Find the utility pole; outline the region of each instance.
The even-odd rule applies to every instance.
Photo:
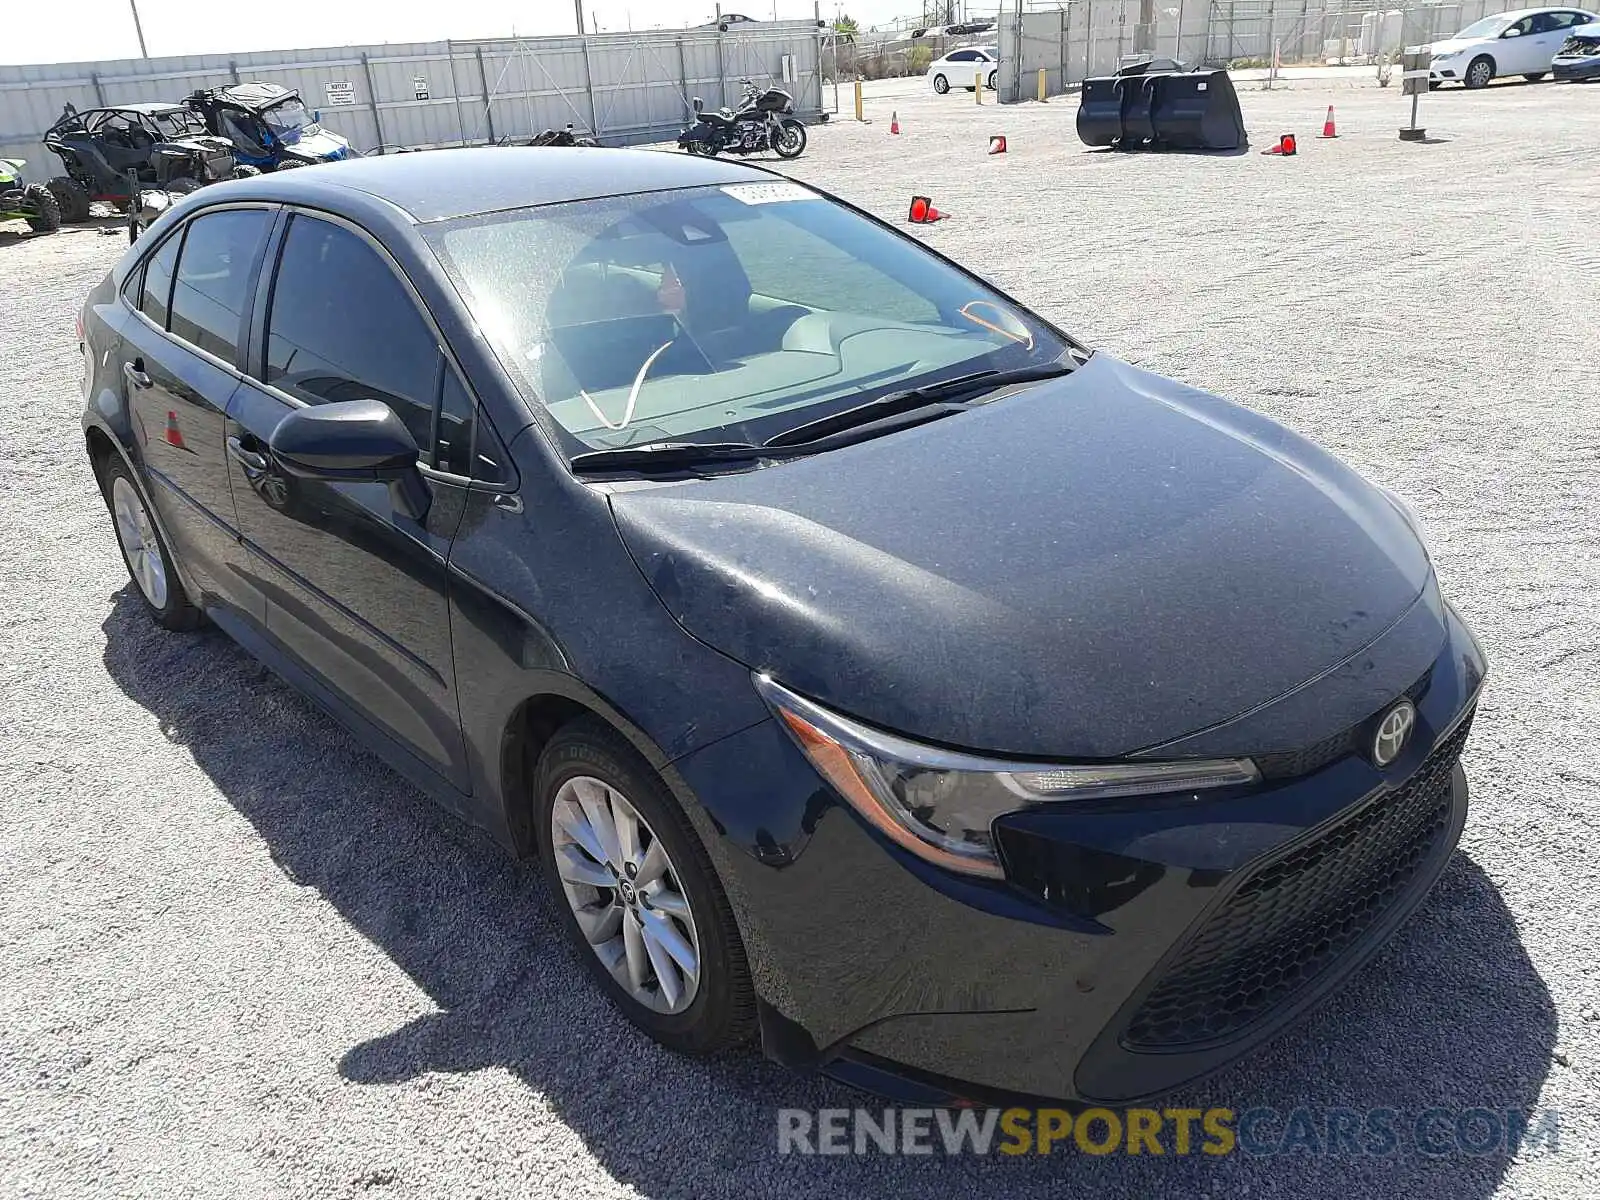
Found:
[[[137,0],[129,0],[141,54],[144,59],[149,57],[137,7]]]
[[[583,7],[583,0],[574,0],[576,23],[576,30],[577,34],[582,35],[585,31],[585,27]]]

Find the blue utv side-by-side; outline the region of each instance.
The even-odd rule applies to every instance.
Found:
[[[347,139],[320,126],[318,113],[308,112],[298,92],[270,83],[252,82],[196,91],[185,102],[203,117],[209,131],[232,142],[237,162],[265,171],[336,161],[359,156]]]

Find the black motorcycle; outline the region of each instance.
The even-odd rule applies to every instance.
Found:
[[[786,160],[798,157],[807,145],[806,127],[793,116],[794,102],[789,93],[775,87],[762,91],[745,78],[741,105],[736,111],[725,108],[707,112],[700,97],[694,97],[693,106],[699,120],[680,134],[677,145],[691,154],[714,156],[722,151],[745,155],[771,150]]]

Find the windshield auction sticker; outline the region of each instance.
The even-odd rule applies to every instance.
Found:
[[[793,201],[821,199],[818,195],[800,185],[790,182],[775,182],[727,185],[720,190],[745,204],[754,205]]]

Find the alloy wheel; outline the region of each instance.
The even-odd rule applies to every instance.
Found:
[[[1466,78],[1467,86],[1477,88],[1486,87],[1493,77],[1494,72],[1492,64],[1486,59],[1480,58],[1472,63],[1468,70]]]
[[[638,1003],[661,1014],[677,1014],[690,1007],[698,991],[701,965],[699,937],[690,903],[663,842],[623,794],[596,777],[576,776],[560,784],[551,809],[551,844],[566,900],[587,943],[620,986]]]
[[[151,606],[159,611],[167,606],[168,585],[159,542],[149,517],[139,497],[126,477],[118,475],[112,485],[112,507],[117,534],[132,577]]]

